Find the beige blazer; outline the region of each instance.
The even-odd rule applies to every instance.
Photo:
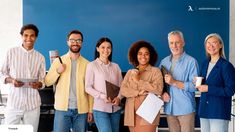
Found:
[[[141,75],[141,77],[139,81],[137,82],[132,80],[132,74],[131,70],[128,71],[124,78],[124,80],[122,83],[120,91],[123,96],[126,97],[125,111],[124,116],[124,125],[129,126],[135,126],[134,121],[136,115],[135,112],[140,105],[144,100],[146,96],[146,93],[142,95],[143,91],[146,91],[154,93],[157,95],[161,95],[163,90],[163,78],[160,69],[156,67],[149,65]],[[152,125],[158,125],[159,123],[160,115],[159,113]],[[143,119],[142,118],[141,125],[150,125],[148,122]]]

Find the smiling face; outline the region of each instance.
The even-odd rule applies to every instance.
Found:
[[[96,49],[99,54],[99,58],[106,59],[104,60],[108,59],[108,58],[110,55],[112,51],[111,44],[109,42],[105,41],[103,42],[99,45],[100,46],[96,48]]]
[[[181,56],[184,50],[183,49],[184,45],[184,41],[179,34],[174,34],[170,35],[168,39],[169,47],[174,58],[175,57],[177,58]]]
[[[35,42],[37,37],[36,36],[35,31],[31,29],[28,29],[24,30],[24,31],[22,35],[23,46],[26,50],[30,50],[33,49],[34,45]]]
[[[142,67],[147,66],[149,63],[150,58],[150,54],[149,50],[145,47],[141,47],[143,48],[140,48],[137,55],[137,59],[139,63],[139,66]]]
[[[220,51],[222,47],[222,46],[218,38],[214,36],[209,38],[208,38],[205,44],[205,48],[207,53],[211,56],[220,56]]]
[[[69,47],[71,52],[74,53],[79,53],[81,49],[82,43],[82,38],[80,34],[71,34],[68,39],[67,43]]]

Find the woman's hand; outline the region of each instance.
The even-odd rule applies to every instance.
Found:
[[[131,70],[132,76],[132,80],[135,81],[139,81],[140,79],[140,74],[139,70],[135,69],[133,69]]]
[[[199,86],[195,87],[201,92],[208,92],[208,85],[201,85]]]
[[[102,99],[106,102],[104,103],[111,103],[112,101],[110,97],[107,98],[107,95],[103,94],[101,94],[100,97]]]
[[[120,103],[120,98],[119,97],[115,97],[112,101],[112,103],[114,106],[118,106]]]
[[[141,90],[139,93],[139,95],[147,95],[148,93],[149,92],[145,90]]]

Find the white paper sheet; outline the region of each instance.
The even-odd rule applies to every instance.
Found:
[[[164,103],[161,99],[154,94],[153,93],[149,93],[138,109],[137,108],[136,114],[137,114],[143,118],[147,121],[152,124],[154,120],[159,112],[161,108]]]

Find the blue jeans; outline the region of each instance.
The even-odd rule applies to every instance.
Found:
[[[93,110],[93,112],[95,123],[97,127],[99,132],[119,132],[119,127],[121,112],[121,110],[118,111],[114,113],[100,112],[102,111]]]
[[[54,126],[54,132],[69,132],[70,128],[72,128],[72,131],[75,132],[86,132],[87,120],[87,114],[78,114],[78,113],[77,109],[68,109],[68,111],[63,111],[57,110],[55,111]]]
[[[228,132],[228,130],[229,120],[216,119],[212,119],[200,118],[201,132]]]

